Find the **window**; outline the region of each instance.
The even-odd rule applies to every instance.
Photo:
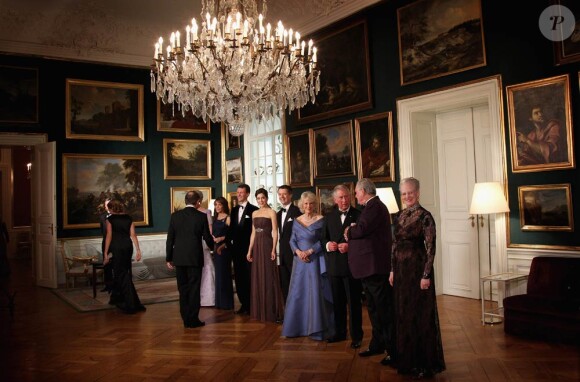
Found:
[[[284,164],[283,141],[283,131],[281,119],[277,118],[271,120],[252,123],[246,130],[244,138],[245,164],[246,183],[251,187],[251,194],[250,198],[251,202],[255,204],[255,191],[260,188],[265,188],[268,192],[269,205],[275,210],[279,203],[277,199],[277,188],[284,184]]]

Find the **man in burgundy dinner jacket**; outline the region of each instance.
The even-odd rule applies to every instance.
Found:
[[[354,278],[361,279],[367,302],[367,308],[372,327],[372,337],[368,349],[358,353],[362,357],[366,357],[387,352],[386,357],[380,361],[382,365],[394,365],[396,354],[394,338],[394,321],[392,288],[388,281],[388,276],[390,272],[390,263],[392,239],[390,217],[387,207],[376,195],[376,187],[370,179],[364,178],[357,182],[355,193],[358,204],[364,206],[357,223],[345,228],[344,235],[349,244],[348,259],[349,267]]]

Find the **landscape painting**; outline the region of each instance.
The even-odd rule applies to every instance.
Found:
[[[84,80],[66,79],[66,138],[73,139],[111,140],[128,141],[144,141],[143,85],[93,81]]]
[[[99,228],[99,215],[103,212],[102,207],[106,198],[117,199],[124,204],[126,213],[131,216],[135,225],[142,226],[148,225],[147,195],[146,156],[142,155],[83,154],[63,154],[62,163],[63,173],[63,217],[65,229],[80,228]]]
[[[227,183],[242,183],[242,162],[241,157],[237,157],[239,158],[234,158],[226,161],[227,179]]]
[[[204,122],[202,118],[194,116],[191,109],[184,113],[178,104],[166,104],[158,100],[157,103],[157,131],[177,132],[200,133],[210,133],[210,121]]]
[[[315,178],[331,177],[355,175],[352,125],[350,121],[349,122],[341,123],[335,125],[327,126],[313,130],[314,140],[314,158]]]
[[[518,187],[519,206],[520,214],[520,223],[522,231],[565,231],[574,232],[573,217],[573,210],[571,196],[571,184],[554,184],[549,185],[522,186]]]
[[[38,70],[34,68],[25,68],[5,66],[0,66],[0,123],[34,123],[38,122]]]
[[[399,53],[401,77],[401,85],[409,84],[455,73],[486,65],[486,61],[481,6],[480,0],[422,0],[397,9],[398,21]]]
[[[212,198],[212,194],[211,187],[171,187],[170,191],[171,201],[171,208],[170,213],[178,211],[185,208],[185,195],[190,191],[200,191],[203,195],[201,207],[205,209],[209,209],[209,202]]]
[[[164,179],[191,179],[195,180],[210,179],[211,169],[211,141],[207,140],[193,140],[163,139],[164,171]]]

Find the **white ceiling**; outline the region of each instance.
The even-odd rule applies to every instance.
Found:
[[[1,0],[0,5],[0,51],[15,53],[147,67],[151,64],[154,44],[160,35],[167,39],[172,30],[183,30],[193,17],[200,20],[201,2],[196,0]],[[286,28],[292,28],[306,35],[382,0],[267,0],[266,21],[274,25],[281,19]]]

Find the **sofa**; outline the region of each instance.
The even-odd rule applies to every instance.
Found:
[[[504,310],[504,331],[509,334],[539,339],[571,343],[580,343],[580,258],[539,256],[532,260],[528,281],[526,294],[507,297],[503,300]]]
[[[151,235],[138,235],[142,258],[140,262],[135,261],[135,250],[133,255],[132,272],[133,280],[143,280],[175,277],[175,270],[169,270],[166,265],[165,257],[166,247],[166,234],[155,234]],[[60,243],[64,256],[63,258],[76,260],[84,258],[95,259],[102,263],[102,253],[101,248],[102,238],[98,237],[92,238],[84,238],[62,239]]]

